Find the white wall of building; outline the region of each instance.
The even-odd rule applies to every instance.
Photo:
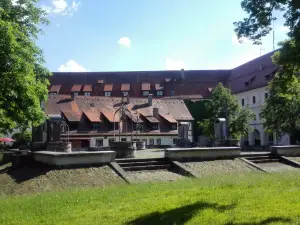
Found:
[[[177,135],[173,135],[175,136],[144,136],[138,137],[138,139],[142,140],[146,140],[146,144],[149,145],[153,145],[149,143],[151,138],[154,142],[153,146],[154,145],[166,145],[174,146],[176,145]],[[90,141],[90,147],[96,147],[96,144],[97,140],[102,140],[103,144],[103,147],[108,147],[109,145],[109,140],[114,140],[114,137],[112,136],[110,136],[106,138],[104,137],[92,137]],[[124,139],[128,141],[131,141],[131,137],[129,136],[121,136],[121,140]],[[115,138],[116,141],[119,141],[119,137],[117,135]],[[135,136],[134,135],[132,138],[133,140],[137,138]],[[160,144],[159,143],[160,141]]]
[[[288,135],[284,135],[280,140],[276,140],[275,136],[274,138],[273,136],[273,141],[272,143],[272,138],[269,137],[269,133],[268,135],[264,130],[262,118],[260,117],[261,109],[262,105],[265,103],[266,99],[267,87],[265,87],[267,86],[255,89],[240,93],[236,94],[235,95],[238,100],[240,105],[242,105],[242,102],[244,98],[244,107],[248,106],[255,114],[256,118],[250,122],[251,126],[252,126],[253,130],[252,132],[249,132],[248,137],[246,137],[242,138],[241,143],[242,145],[246,139],[247,141],[248,139],[249,145],[255,145],[255,139],[258,139],[258,135],[260,140],[260,145],[267,145],[271,144],[282,145],[289,145],[290,143],[290,139]],[[253,101],[253,97],[255,97],[255,104]]]

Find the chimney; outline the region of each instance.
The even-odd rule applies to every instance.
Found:
[[[153,110],[153,117],[158,118],[159,113],[159,109],[156,107],[154,107]]]
[[[154,95],[150,94],[148,96],[148,105],[151,106],[152,106],[152,102],[153,96]]]
[[[185,78],[184,69],[181,69],[181,79],[184,80]]]

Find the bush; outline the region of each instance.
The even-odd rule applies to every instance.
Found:
[[[26,131],[21,132],[19,133],[15,133],[12,137],[15,141],[12,146],[13,148],[17,148],[22,145],[28,145],[31,141],[31,132],[26,130]]]

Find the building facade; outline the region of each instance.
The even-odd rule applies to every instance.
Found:
[[[191,122],[192,124],[193,119],[183,101],[184,100],[153,99],[151,95],[146,98],[127,98],[125,103],[120,103],[126,98],[113,97],[90,96],[54,95],[50,95],[44,111],[49,115],[60,115],[68,125],[69,129],[69,136],[62,134],[61,139],[72,141],[73,150],[83,150],[92,147],[104,147],[109,146],[109,143],[115,141],[145,141],[146,145],[151,147],[160,146],[172,146],[176,145],[181,127],[189,127],[186,138],[193,142]],[[122,104],[126,109],[126,113],[125,120],[121,119],[118,110]]]
[[[256,114],[256,118],[250,123],[253,128],[247,137],[243,137],[241,144],[254,145],[267,145],[276,144],[285,145],[290,143],[289,137],[285,135],[280,140],[276,140],[274,135],[265,133],[260,113],[262,106],[268,96],[267,85],[279,68],[272,61],[271,57],[274,52],[271,52],[253,60],[231,70],[190,70],[168,71],[151,71],[129,72],[92,72],[70,73],[56,73],[50,78],[49,95],[50,101],[61,96],[67,96],[74,99],[77,104],[80,98],[90,99],[89,101],[94,98],[102,99],[104,106],[109,105],[111,101],[115,101],[116,97],[129,96],[137,105],[139,101],[146,101],[149,95],[153,96],[155,101],[168,102],[169,105],[173,102],[180,111],[184,108],[187,120],[171,114],[178,122],[190,124],[189,138],[192,142],[192,119],[183,102],[184,99],[197,100],[210,98],[212,92],[218,83],[221,83],[232,90],[242,107],[249,106],[252,111]],[[161,130],[154,135],[144,134],[144,139],[149,143],[161,143],[164,145],[171,145],[175,143],[174,139],[178,132],[165,134]],[[89,136],[91,146],[98,145],[94,143],[103,143],[103,145],[107,145],[112,135],[102,136],[104,137],[93,137]],[[68,116],[62,111],[63,114],[68,121]],[[164,136],[160,141],[158,136]],[[88,115],[83,110],[84,116]]]

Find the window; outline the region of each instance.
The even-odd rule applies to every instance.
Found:
[[[157,139],[156,140],[156,145],[161,145],[161,139],[159,138]]]
[[[53,92],[48,95],[57,95],[57,93]]]
[[[172,124],[172,130],[177,130],[177,124]]]
[[[256,113],[253,119],[255,122],[256,120]]]
[[[173,144],[175,144],[176,146],[177,142],[177,138],[173,138]]]
[[[89,92],[84,92],[84,96],[90,96],[91,93]]]
[[[256,97],[254,96],[253,95],[252,100],[253,104],[257,103],[256,102]]]
[[[98,123],[93,123],[92,126],[93,126],[93,130],[99,130],[100,126],[100,124]]]
[[[115,140],[114,138],[110,138],[108,139],[109,145],[109,147],[111,143],[116,141]]]
[[[103,139],[96,139],[96,147],[100,147],[103,146]]]
[[[126,91],[124,91],[123,94],[123,96],[128,96],[128,92]]]
[[[269,98],[268,97],[268,93],[265,93],[265,99]]]
[[[154,145],[154,139],[149,139],[149,143],[150,145]]]
[[[143,91],[143,96],[148,96],[149,95],[149,91]]]
[[[158,130],[158,123],[154,123],[152,126],[153,131],[154,130]]]
[[[126,142],[128,140],[125,138],[121,138],[122,143],[123,142]]]
[[[245,100],[243,98],[242,100],[241,103],[242,101],[242,106],[246,105],[245,104]]]
[[[119,123],[115,123],[115,125],[113,125],[112,129],[118,130],[119,128]]]
[[[145,145],[147,145],[147,139],[144,139],[141,141],[145,142]]]
[[[105,92],[105,96],[109,97],[110,95],[111,97],[111,92]]]
[[[74,96],[78,96],[78,92],[74,92]]]
[[[163,96],[163,91],[157,91],[157,96]]]

